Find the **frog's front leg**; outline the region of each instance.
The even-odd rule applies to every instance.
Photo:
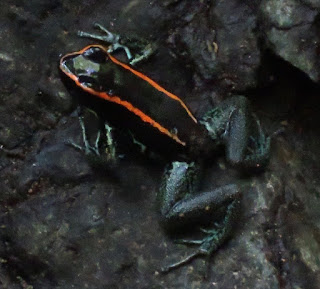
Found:
[[[244,168],[264,167],[267,163],[269,159],[270,143],[270,138],[266,137],[260,126],[260,123],[256,117],[251,111],[250,105],[248,99],[243,96],[233,96],[223,102],[213,110],[208,112],[200,123],[204,125],[212,139],[217,142],[224,142],[226,149],[226,158],[230,164]]]
[[[87,156],[92,154],[96,156],[100,156],[101,131],[99,129],[93,146],[90,144],[88,138],[84,122],[84,118],[81,114],[81,110],[82,109],[78,108],[77,112],[82,135],[83,146],[76,144],[73,142],[67,142],[67,144],[81,151],[84,151]],[[104,155],[109,163],[114,164],[117,162],[116,147],[113,139],[112,132],[113,128],[106,122],[104,124],[104,128],[105,136],[104,134],[105,142],[105,153]],[[90,112],[96,116],[96,114],[91,111]]]
[[[120,44],[120,36],[117,34],[112,33],[104,27],[101,25],[95,22],[94,27],[100,30],[104,33],[104,35],[100,35],[89,33],[82,31],[78,31],[78,36],[93,39],[102,41],[108,43],[110,43],[110,48],[109,46],[108,52],[113,52],[119,49],[123,49],[125,52],[129,60],[133,59],[132,58],[132,55],[129,48],[127,46]]]
[[[111,32],[99,23],[94,23],[94,27],[100,30],[104,35],[99,35],[85,32],[81,31],[78,31],[78,36],[88,38],[105,42],[110,44],[107,52],[112,53],[118,50],[124,50],[129,61],[129,64],[134,65],[138,64],[138,63],[147,59],[155,52],[156,48],[155,46],[150,44],[139,43],[143,41],[137,39],[120,37],[120,35]],[[133,56],[131,50],[137,50],[140,52]]]
[[[170,228],[197,223],[204,224],[217,219],[217,213],[221,212],[221,208],[224,208],[224,214],[220,219],[222,220],[219,226],[211,230],[206,230],[203,239],[194,241],[189,241],[183,240],[183,243],[198,245],[197,251],[180,261],[163,268],[163,272],[167,272],[173,269],[185,264],[198,256],[209,256],[229,237],[239,209],[241,193],[236,185],[228,185],[206,192],[196,193],[198,180],[196,174],[197,168],[194,163],[189,164],[184,162],[173,162],[171,170],[166,175],[165,180],[161,188],[160,193],[162,224],[166,227]]]

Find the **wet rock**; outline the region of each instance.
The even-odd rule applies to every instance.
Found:
[[[51,112],[55,112],[55,114],[59,114],[70,112],[73,107],[73,103],[72,98],[68,93],[62,83],[60,79],[52,75],[53,76],[47,77],[43,77],[39,83],[38,89],[38,97],[37,102],[43,105],[45,110]]]
[[[189,61],[194,60],[192,65],[203,79],[207,80],[211,80],[217,73],[216,55],[217,51],[214,45],[218,45],[214,42],[215,40],[215,31],[208,26],[205,18],[201,17],[197,17],[197,19],[195,19],[188,25],[182,29],[177,33],[170,37],[175,37],[175,41],[181,43],[175,45],[183,46],[179,49],[183,49],[179,53],[184,55]]]
[[[16,83],[15,78],[10,75],[14,71],[15,67],[14,68],[15,64],[13,57],[8,53],[0,53],[0,64],[3,68],[0,72],[0,98],[2,102],[4,102],[7,96],[12,94],[17,87]]]
[[[216,30],[216,42],[218,46],[217,60],[219,67],[219,72],[216,76],[219,80],[221,86],[229,90],[244,90],[257,85],[256,73],[260,63],[261,53],[259,47],[257,33],[257,18],[255,6],[248,3],[236,1],[217,1],[212,7],[210,13],[210,23],[212,28]]]
[[[282,255],[281,260],[278,260],[279,267],[283,268],[281,277],[289,283],[296,287],[315,289],[318,287],[319,281],[319,277],[318,270],[320,246],[318,240],[318,230],[313,227],[306,219],[306,215],[302,208],[298,208],[297,202],[295,202],[281,208],[279,218],[282,220],[278,232],[281,237],[281,242],[278,248]],[[292,206],[296,206],[297,211],[291,208]]]
[[[92,171],[85,157],[74,148],[70,146],[66,148],[66,144],[62,143],[54,146],[43,149],[36,157],[27,164],[21,175],[19,186],[22,190],[33,182],[38,180],[41,178],[49,178],[55,183],[62,184],[66,182],[75,182],[92,175]]]
[[[260,51],[258,45],[258,39],[256,34],[257,22],[256,9],[245,3],[241,3],[233,1],[217,1],[213,4],[207,6],[204,4],[197,14],[185,18],[186,24],[181,28],[176,30],[170,37],[169,42],[176,44],[175,53],[178,53],[185,60],[187,64],[192,65],[193,69],[203,81],[215,84],[213,89],[219,89],[225,92],[235,90],[244,90],[257,85],[256,72],[260,64]],[[189,14],[184,12],[187,16],[193,13],[189,10]],[[188,11],[187,6],[183,9]]]
[[[108,205],[106,197],[111,193],[110,188],[104,186],[97,189],[91,186],[66,188],[55,192],[49,189],[41,194],[17,206],[15,210],[1,217],[1,239],[5,240],[5,248],[2,252],[2,256],[17,274],[31,280],[39,274],[46,277],[52,285],[57,283],[56,277],[62,273],[66,278],[70,277],[82,267],[83,271],[90,260],[85,261],[86,257],[90,259],[93,254],[102,259],[109,260],[100,254],[101,246],[111,245],[109,240],[112,226],[104,224],[108,218]],[[95,262],[89,265],[96,266]],[[45,283],[46,279],[40,281]],[[38,283],[33,279],[34,284]]]
[[[318,82],[320,80],[319,71],[320,66],[319,53],[319,12],[319,4],[315,1],[298,1],[294,0],[280,1],[275,0],[273,1],[263,1],[260,8],[261,9],[262,25],[266,38],[266,44],[273,52],[304,72],[314,81]]]
[[[20,145],[29,138],[31,137],[32,133],[32,129],[25,123],[23,121],[20,117],[15,114],[11,113],[3,108],[0,108],[0,145],[4,146],[7,149],[12,149]]]

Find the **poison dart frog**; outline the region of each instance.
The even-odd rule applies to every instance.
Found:
[[[220,219],[220,223],[214,225],[212,229],[202,229],[204,236],[199,240],[181,240],[182,243],[197,245],[197,249],[190,255],[182,260],[163,268],[165,273],[184,264],[199,256],[210,256],[230,235],[236,220],[241,198],[241,193],[238,185],[234,184],[226,185],[210,191],[200,192],[196,173],[203,161],[216,152],[220,146],[225,148],[226,159],[230,164],[243,169],[265,167],[269,158],[270,138],[265,136],[255,115],[251,112],[248,100],[243,96],[233,96],[207,112],[201,120],[197,119],[182,99],[170,92],[147,76],[134,68],[137,63],[147,57],[152,49],[146,48],[142,53],[134,58],[131,53],[131,44],[98,24],[95,26],[107,34],[105,36],[80,32],[79,35],[108,42],[112,45],[108,47],[101,45],[90,45],[77,52],[70,53],[62,57],[60,61],[60,68],[63,74],[78,88],[87,94],[124,110],[134,118],[140,120],[141,126],[148,132],[141,135],[147,139],[151,130],[166,139],[171,151],[177,152],[177,159],[171,163],[170,169],[165,172],[163,182],[159,191],[161,222],[165,227],[178,228],[190,224],[196,224],[200,226],[208,220]],[[114,52],[119,49],[124,49],[129,63],[122,62],[114,56]],[[222,211],[224,215],[216,216],[217,212]],[[175,151],[170,148],[176,147]]]

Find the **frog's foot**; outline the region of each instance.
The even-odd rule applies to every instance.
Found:
[[[134,134],[130,131],[129,132],[129,133],[132,139],[133,144],[138,146],[140,150],[141,153],[144,154],[145,154],[147,150],[147,146],[145,145],[141,142],[135,138]]]
[[[67,144],[83,152],[87,155],[91,154],[92,153],[98,156],[100,156],[99,148],[99,144],[101,136],[101,132],[99,131],[98,131],[95,142],[94,146],[91,146],[89,143],[85,127],[84,123],[83,118],[84,117],[80,116],[78,117],[82,133],[82,139],[84,144],[83,146],[76,144],[73,142],[67,142]]]
[[[240,202],[239,200],[235,200],[230,204],[228,205],[226,215],[221,224],[215,224],[215,228],[211,229],[200,229],[205,235],[203,239],[197,240],[190,240],[182,239],[176,240],[176,243],[188,245],[195,245],[199,246],[197,250],[183,259],[179,261],[164,267],[160,270],[165,273],[182,266],[188,263],[194,259],[198,257],[205,256],[209,259],[213,252],[215,252],[225,241],[230,235],[232,228],[232,226],[235,221]]]
[[[111,32],[107,29],[98,23],[94,23],[94,27],[100,30],[104,35],[98,34],[94,34],[81,31],[78,31],[78,36],[88,38],[105,42],[111,44],[108,48],[108,52],[112,53],[118,50],[124,50],[129,61],[129,65],[135,65],[147,59],[156,51],[156,45],[146,44],[145,42],[141,43],[142,41],[135,38],[123,38],[119,35]],[[136,51],[138,50],[139,52],[133,56],[131,50]]]
[[[261,127],[260,121],[258,119],[254,114],[253,116],[256,122],[258,130],[258,134],[255,138],[251,136],[250,139],[252,143],[252,147],[248,148],[249,153],[244,160],[245,162],[255,164],[255,167],[259,168],[260,167],[264,167],[267,163],[269,159],[270,155],[270,150],[271,138],[268,136],[266,136]]]
[[[93,154],[97,156],[100,156],[100,154],[101,131],[99,130],[97,133],[96,139],[95,140],[94,145],[90,145],[86,131],[86,130],[82,116],[79,116],[79,121],[82,133],[82,137],[84,145],[83,146],[70,142],[66,143],[79,150],[84,152],[87,155]],[[116,156],[116,151],[115,146],[112,135],[112,127],[105,123],[104,126],[105,131],[106,145],[105,152],[107,156],[107,161],[114,162],[112,163],[116,162],[117,157]]]
[[[115,43],[119,43],[120,37],[119,35],[115,34],[114,34],[109,31],[104,27],[98,23],[96,23],[95,22],[94,27],[100,30],[107,35],[103,35],[93,34],[81,31],[78,31],[78,36],[88,38],[105,42],[113,44]]]
[[[134,66],[135,65],[138,63],[147,59],[154,53],[155,49],[151,44],[147,44],[149,45],[146,45],[140,54],[136,54],[135,56],[129,63]]]
[[[81,31],[78,31],[78,36],[88,38],[105,42],[110,43],[110,47],[108,48],[108,52],[111,53],[119,49],[123,49],[125,52],[129,60],[133,58],[129,48],[126,46],[121,44],[120,41],[121,40],[120,35],[112,33],[104,27],[98,23],[94,23],[94,27],[102,31],[105,35],[101,35],[89,33]]]
[[[107,143],[106,145],[105,152],[107,156],[107,160],[111,162],[115,163],[117,159],[116,152],[116,148],[112,135],[112,127],[110,126],[105,122],[104,124],[105,134],[106,139]]]

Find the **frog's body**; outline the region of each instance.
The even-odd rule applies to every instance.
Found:
[[[62,57],[60,64],[61,71],[80,88],[85,92],[118,105],[130,112],[141,121],[141,125],[153,130],[162,136],[167,138],[169,143],[174,144],[192,162],[178,161],[173,162],[171,168],[167,173],[160,191],[162,223],[169,227],[174,227],[200,221],[206,218],[211,218],[220,207],[225,207],[225,214],[219,227],[212,230],[206,231],[206,235],[202,240],[190,242],[200,246],[195,253],[183,260],[164,269],[169,270],[183,264],[198,255],[210,255],[229,236],[234,222],[241,194],[237,185],[228,185],[208,192],[198,193],[195,174],[196,166],[194,162],[200,163],[216,150],[217,146],[226,145],[226,158],[232,164],[240,167],[249,168],[265,165],[268,159],[269,147],[269,138],[265,138],[259,124],[250,111],[247,99],[242,96],[234,96],[224,102],[213,110],[209,111],[201,121],[197,120],[183,101],[146,76],[129,65],[119,61],[105,48],[99,45],[90,45],[79,51]],[[119,38],[115,37],[108,31],[109,42],[112,35],[114,49],[121,48],[125,49],[129,59],[131,55],[126,46],[118,44]]]
[[[125,108],[142,121],[141,125],[148,129],[152,128],[154,133],[158,133],[166,137],[166,142],[170,143],[171,147],[173,142],[181,151],[188,151],[188,153],[195,153],[196,149],[188,149],[192,147],[199,148],[198,141],[208,141],[207,133],[203,127],[198,125],[198,122],[191,112],[180,98],[169,92],[149,78],[126,64],[122,63],[110,54],[107,51],[103,46],[95,45],[91,45],[78,52],[66,55],[62,60],[61,65],[61,69],[82,89],[93,95],[117,104]],[[202,143],[200,147],[210,147],[210,145],[205,146]]]

